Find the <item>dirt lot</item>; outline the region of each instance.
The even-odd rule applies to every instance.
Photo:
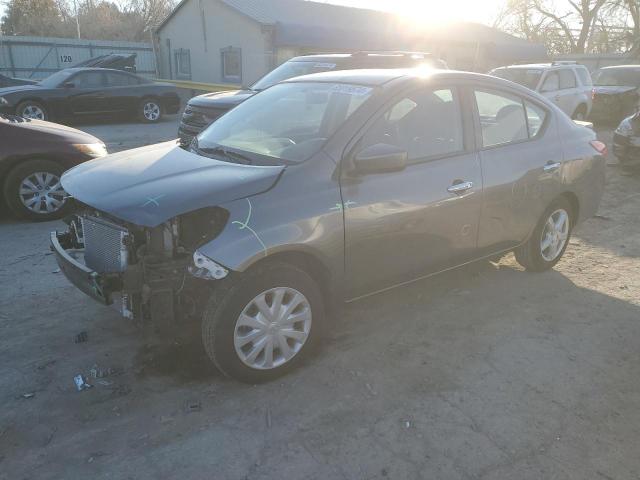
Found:
[[[485,262],[350,305],[335,320],[323,350],[301,369],[275,383],[251,387],[225,379],[209,366],[199,344],[164,346],[77,291],[59,274],[47,247],[47,233],[58,224],[30,224],[0,219],[2,250],[0,268],[0,479],[161,479],[166,478],[257,479],[265,478],[346,479],[640,479],[640,221],[640,174],[625,175],[612,164],[600,215],[581,226],[557,269],[543,274],[525,274],[509,255],[498,264]],[[94,388],[77,392],[72,377],[88,373],[95,363],[101,369],[116,368],[116,374],[92,381]],[[74,337],[85,330],[88,341],[74,344]]]

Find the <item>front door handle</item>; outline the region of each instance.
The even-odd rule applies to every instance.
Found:
[[[548,162],[543,168],[544,172],[549,173],[554,172],[560,168],[561,164],[560,162]]]
[[[473,188],[473,182],[467,181],[458,181],[447,188],[447,192],[457,194],[462,193]]]

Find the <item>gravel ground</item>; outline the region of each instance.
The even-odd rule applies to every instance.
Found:
[[[0,479],[120,479],[209,478],[232,479],[302,478],[311,479],[636,479],[640,478],[640,348],[640,175],[623,172],[611,164],[605,197],[598,217],[588,221],[576,231],[565,257],[554,270],[540,274],[526,274],[509,255],[498,263],[483,262],[349,305],[334,320],[323,349],[307,365],[277,382],[253,387],[224,379],[208,363],[199,344],[167,346],[84,296],[63,278],[47,248],[47,233],[59,223],[33,224],[0,219],[3,254],[0,269]],[[85,127],[120,147],[165,139],[148,129],[148,139],[129,126]],[[92,379],[93,389],[77,392],[72,378],[77,374],[88,375],[92,366],[116,371],[103,379]],[[86,330],[87,342],[74,343],[75,335]],[[166,121],[166,135],[173,135]]]

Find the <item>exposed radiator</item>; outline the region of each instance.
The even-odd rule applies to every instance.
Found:
[[[128,252],[125,242],[128,232],[125,228],[100,218],[88,216],[81,217],[85,250],[84,255],[85,265],[98,273],[113,273],[124,272],[127,266],[128,258]]]

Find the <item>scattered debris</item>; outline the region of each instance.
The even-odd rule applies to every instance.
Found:
[[[606,221],[610,221],[611,219],[612,218],[604,215],[602,215],[597,214],[593,216],[593,218]]]
[[[407,429],[411,427],[411,425],[410,421],[405,421],[405,428],[407,428]]]
[[[91,388],[93,386],[85,382],[84,377],[80,374],[76,376],[75,375],[74,380],[75,384],[78,391],[83,391],[83,390]]]
[[[372,396],[376,396],[377,394],[377,393],[369,383],[366,383],[365,386],[369,392]]]
[[[100,369],[97,364],[93,364],[95,365],[90,369],[89,373],[92,378],[103,378],[114,375],[119,375],[123,373],[124,369],[120,367],[111,367],[104,369]]]
[[[61,269],[60,271],[60,268],[54,270],[50,273],[55,274],[60,273]]]
[[[76,335],[73,342],[77,344],[86,342],[88,339],[88,332],[84,331],[82,331]]]
[[[170,416],[161,416],[160,418],[160,422],[161,424],[165,424],[170,423],[174,421],[174,418]]]
[[[35,392],[28,392],[21,395],[21,397],[25,399],[30,399],[35,397]]]
[[[103,386],[109,386],[113,384],[113,382],[105,381],[107,380],[98,380],[97,383]]]
[[[202,406],[200,401],[189,401],[185,403],[185,412],[188,413],[201,411],[202,407]]]

